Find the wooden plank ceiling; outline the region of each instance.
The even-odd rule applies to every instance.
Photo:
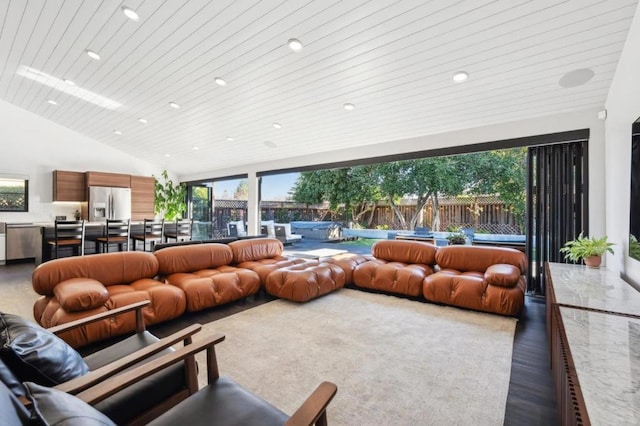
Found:
[[[506,1],[396,0],[162,0],[93,1],[71,0],[6,0],[0,3],[0,98],[106,144],[182,174],[196,173],[336,149],[353,147],[509,121],[603,106],[638,0],[512,0]],[[559,80],[571,71],[584,70],[569,85],[585,76],[586,84],[562,87]],[[467,82],[454,84],[451,76],[461,69],[471,74]],[[286,43],[295,37],[305,45],[300,52],[293,52]],[[122,12],[123,5],[138,12],[138,22],[128,19]],[[99,53],[101,60],[89,59],[86,49]],[[343,109],[345,102],[355,104],[353,112]],[[216,76],[225,79],[226,87],[215,83]],[[176,102],[181,108],[171,108],[168,102]]]

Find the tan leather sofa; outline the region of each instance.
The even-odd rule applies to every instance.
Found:
[[[527,264],[526,255],[516,249],[457,245],[438,248],[435,257],[439,271],[424,278],[423,294],[426,299],[430,301],[482,311],[515,316],[520,312],[524,303],[525,279]]]
[[[260,279],[257,273],[249,269],[232,266],[233,254],[231,249],[228,245],[216,243],[178,246],[165,248],[154,253],[159,263],[159,272],[162,280],[181,289],[186,294],[186,310],[192,312],[227,303],[255,294],[260,288]]]
[[[186,299],[183,291],[176,287],[164,283],[154,278],[158,273],[159,262],[152,253],[140,252],[118,252],[98,255],[70,257],[48,261],[36,267],[32,275],[32,287],[41,297],[34,303],[34,317],[39,324],[46,328],[63,324],[95,314],[145,300],[149,300],[151,304],[143,310],[146,325],[155,324],[175,318],[183,314],[186,306]],[[94,323],[66,333],[60,336],[72,346],[78,347],[97,341],[134,331],[135,327],[135,314],[128,314]]]
[[[415,241],[391,240],[381,240],[372,245],[372,254],[373,260],[367,260],[358,264],[362,259],[357,258],[352,261],[357,264],[352,274],[353,284],[360,287],[419,297],[422,293],[423,279],[434,273],[436,251],[436,247],[427,243]]]
[[[240,240],[228,243],[233,255],[233,265],[256,272],[260,278],[261,285],[264,285],[269,274],[278,269],[304,263],[308,260],[299,258],[283,256],[282,254],[284,249],[282,242],[274,238],[257,238],[255,239]]]

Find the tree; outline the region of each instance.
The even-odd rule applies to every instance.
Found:
[[[296,202],[308,204],[319,204],[325,201],[329,202],[329,211],[338,212],[340,208],[344,207],[350,219],[360,223],[367,212],[373,213],[376,203],[381,197],[375,178],[375,166],[368,165],[339,169],[321,170],[301,173],[293,189],[293,198]],[[371,223],[373,217],[371,215],[367,223]]]
[[[248,185],[248,181],[245,179],[241,179],[243,180],[240,180],[236,189],[233,196],[233,199],[240,200],[248,200],[248,192],[249,194]]]

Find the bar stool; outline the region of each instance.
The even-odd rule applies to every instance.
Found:
[[[124,250],[126,244],[126,251],[129,251],[130,229],[130,220],[120,220],[108,219],[107,218],[103,236],[96,238],[96,243],[99,248],[99,252],[103,253],[104,251],[109,252],[111,244],[116,244],[119,252]]]
[[[182,241],[187,241],[191,240],[192,234],[193,219],[182,219],[177,221],[173,224],[165,226],[164,236],[167,243],[171,238],[177,242]]]
[[[85,228],[85,221],[83,220],[76,221],[56,220],[54,226],[54,240],[47,240],[47,243],[54,248],[55,256],[51,256],[54,258],[59,258],[59,247],[70,247],[74,249],[74,253],[77,249],[77,255],[84,256]]]
[[[135,234],[131,236],[133,243],[133,250],[136,250],[138,241],[143,241],[143,250],[147,252],[147,242],[149,242],[149,251],[153,251],[153,246],[157,243],[163,243],[164,227],[165,226],[164,219],[159,220],[151,219],[144,219],[142,234]]]

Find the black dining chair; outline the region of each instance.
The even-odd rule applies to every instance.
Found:
[[[165,225],[164,237],[166,242],[171,242],[168,240],[175,240],[176,242],[183,241],[187,241],[191,240],[192,235],[193,219],[181,219],[175,221],[175,223]]]
[[[149,251],[153,251],[154,245],[156,243],[162,243],[164,236],[164,225],[165,227],[164,219],[157,220],[153,219],[144,219],[142,233],[130,235],[133,242],[133,250],[135,251],[137,247],[137,242],[140,241],[143,243],[143,251],[147,251],[147,243],[149,243]]]
[[[119,251],[123,251],[126,247],[126,251],[129,251],[130,245],[130,220],[119,220],[107,219],[106,222],[103,236],[97,237],[96,242],[100,253],[109,252],[111,245],[117,245]]]
[[[71,247],[77,255],[84,256],[85,232],[85,221],[83,220],[76,221],[56,220],[54,226],[54,239],[47,240],[47,244],[51,246],[54,250],[52,258],[59,258],[61,247]]]

